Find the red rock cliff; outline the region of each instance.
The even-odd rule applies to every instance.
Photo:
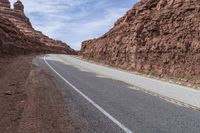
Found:
[[[158,75],[169,75],[171,76],[185,78],[199,83],[200,73],[200,0],[143,0],[138,3],[121,18],[117,21],[112,29],[100,38],[86,41],[82,43],[81,54],[85,57],[106,63],[115,66],[145,73],[152,73]]]
[[[36,31],[32,26],[28,18],[25,16],[24,11],[24,6],[20,0],[16,0],[18,1],[14,3],[14,9],[11,9],[10,6],[10,2],[7,0],[0,0],[0,12],[1,22],[6,22],[12,23],[11,25],[13,26],[9,27],[9,24],[7,27],[13,29],[14,27],[19,34],[15,34],[17,35],[15,36],[23,34],[23,37],[20,38],[25,38],[29,40],[30,43],[35,43],[30,45],[33,45],[31,46],[32,50],[27,50],[30,51],[36,51],[42,53],[60,53],[71,54],[75,54],[76,52],[68,46],[68,45],[61,41],[54,40],[43,34],[41,33],[43,32]],[[0,38],[1,39],[0,42],[4,42],[6,41],[2,39],[2,35]],[[2,29],[2,31],[5,27],[1,27]],[[5,34],[13,34],[8,32],[8,33]],[[3,44],[1,45],[5,46],[7,45]],[[26,47],[26,44],[24,44],[24,47]],[[2,23],[2,25],[6,25],[3,23]],[[4,34],[3,32],[0,34]],[[29,52],[25,52],[23,53],[27,53]],[[16,40],[19,41],[21,40]],[[17,45],[19,44],[14,44]]]

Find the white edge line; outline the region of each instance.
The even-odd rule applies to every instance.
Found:
[[[47,62],[46,57],[45,55],[44,58],[43,58],[45,62],[54,72],[68,84],[77,92],[82,96],[95,107],[107,117],[112,121],[124,131],[127,133],[133,133],[131,130],[126,127],[116,119],[107,112],[97,104],[88,97],[78,89],[72,84],[67,80],[60,74]]]

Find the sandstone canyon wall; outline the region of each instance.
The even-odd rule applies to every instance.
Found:
[[[200,0],[143,0],[139,2],[121,18],[117,21],[112,29],[101,37],[96,39],[86,41],[82,43],[81,53],[84,57],[96,60],[114,66],[149,74],[153,74],[162,76],[164,75],[187,79],[199,84],[200,74]]]
[[[45,35],[40,32],[35,30],[32,26],[28,18],[25,16],[24,11],[24,7],[21,1],[17,0],[18,1],[14,3],[14,9],[11,9],[9,0],[0,0],[0,35],[1,33],[0,40],[0,55],[8,55],[6,54],[13,55],[18,54],[39,53],[57,53],[72,54],[76,54],[76,52],[68,46],[68,45],[61,41],[54,40]]]

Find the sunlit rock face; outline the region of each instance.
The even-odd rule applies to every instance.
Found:
[[[28,28],[32,28],[32,26],[28,18],[25,16],[24,11],[24,6],[20,0],[18,0],[14,3],[13,7],[15,8],[13,9],[11,9],[10,6],[10,2],[7,0],[0,0],[0,1],[4,1],[3,3],[6,3],[7,3],[7,5],[5,8],[5,4],[4,5],[3,7],[3,4],[0,5],[1,7],[0,6],[1,10],[0,15],[1,15],[6,18],[13,22],[21,31],[25,31],[24,28],[26,29],[28,26]]]
[[[47,47],[45,54],[46,53],[49,51],[53,53],[61,53],[72,54],[76,54],[76,52],[72,49],[65,43],[61,41],[54,40],[43,34],[39,31],[36,31],[32,26],[28,17],[27,18],[24,12],[24,7],[23,3],[19,0],[16,1],[13,6],[15,8],[11,9],[10,6],[10,2],[7,0],[0,0],[0,17],[2,17],[11,21],[19,30],[21,32],[26,36],[29,38],[32,38],[33,42],[35,42],[35,47],[39,47],[43,46],[40,44],[43,44],[45,48]],[[37,46],[40,45],[42,46]],[[41,50],[40,52],[42,52]]]
[[[126,13],[126,15],[119,19],[111,30],[99,38],[86,41],[82,43],[81,53],[84,57],[103,62],[110,65],[150,74],[162,75],[168,75],[180,78],[186,78],[193,81],[200,79],[200,0],[142,0]]]

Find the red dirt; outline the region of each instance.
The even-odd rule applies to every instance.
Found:
[[[65,115],[64,102],[61,94],[56,88],[52,81],[50,76],[41,70],[32,66],[32,60],[34,56],[21,56],[14,58],[0,58],[0,133],[61,133],[65,133],[70,131],[72,127],[71,128],[70,122]]]

